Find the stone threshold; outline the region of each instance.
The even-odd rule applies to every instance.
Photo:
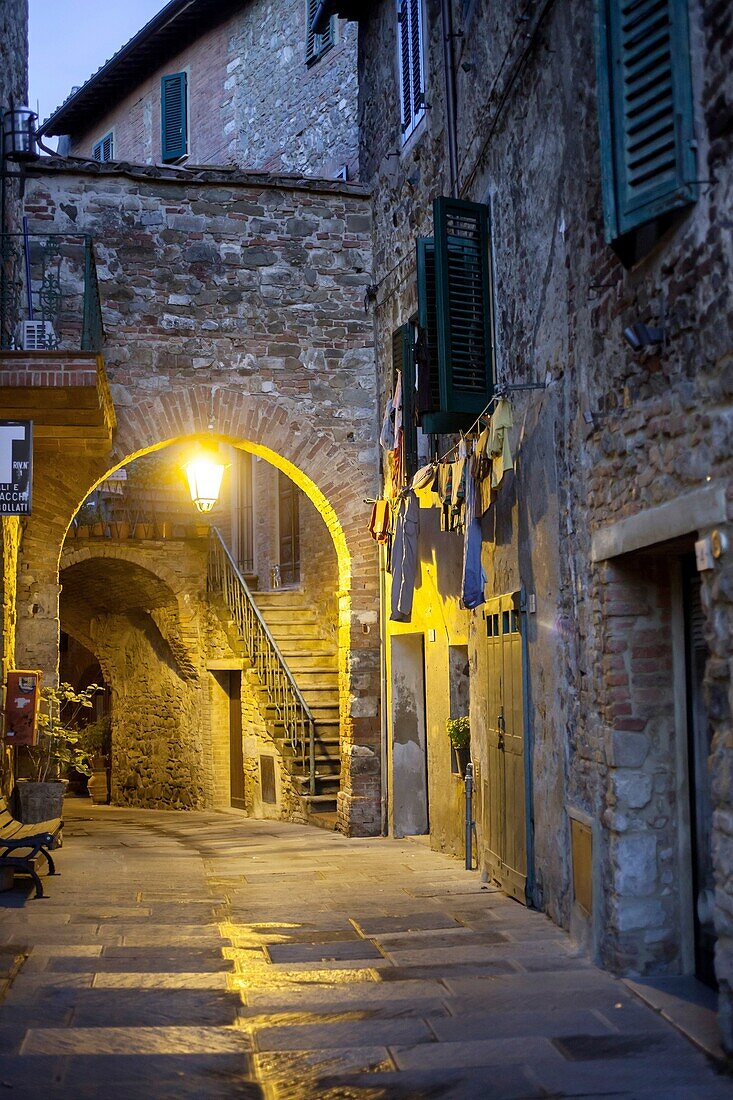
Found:
[[[718,997],[716,992],[692,976],[673,976],[647,979],[621,979],[630,990],[671,1024],[689,1040],[717,1062],[728,1064],[728,1059],[720,1044],[720,1032],[717,1019]]]

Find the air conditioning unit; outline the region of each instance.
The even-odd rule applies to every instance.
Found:
[[[17,333],[17,342],[20,349],[26,351],[37,351],[54,349],[58,344],[52,322],[48,321],[33,321],[21,321]]]

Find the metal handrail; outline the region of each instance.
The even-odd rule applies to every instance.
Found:
[[[232,617],[254,669],[264,687],[270,704],[274,706],[295,754],[302,758],[304,774],[307,758],[310,795],[315,794],[315,724],[312,714],[285,661],[258,607],[219,530],[212,526],[209,547],[207,586],[209,592],[221,595]]]

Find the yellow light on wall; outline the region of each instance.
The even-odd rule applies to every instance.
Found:
[[[197,509],[202,513],[209,513],[217,503],[226,466],[215,449],[206,449],[202,448],[191,461],[186,464],[184,468],[188,481],[191,498]]]

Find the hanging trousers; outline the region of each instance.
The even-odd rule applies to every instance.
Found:
[[[394,535],[391,560],[392,570],[391,605],[390,620],[398,622],[410,622],[416,574],[419,530],[419,501],[414,491],[408,490],[400,501]]]

